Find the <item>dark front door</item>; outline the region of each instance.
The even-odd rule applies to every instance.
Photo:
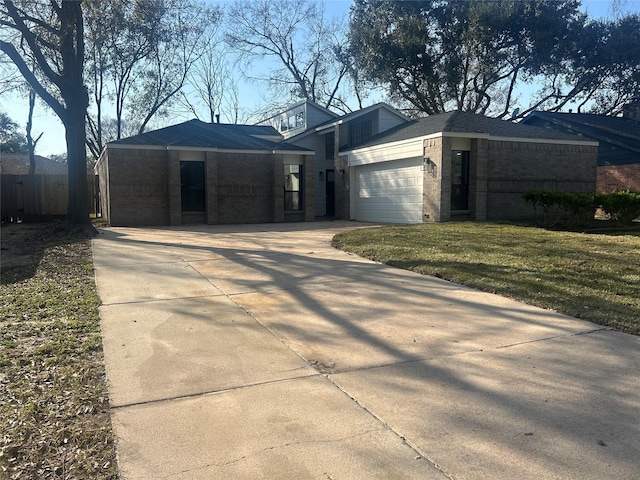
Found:
[[[326,204],[326,216],[331,217],[335,217],[335,173],[334,169],[327,169],[325,173]]]
[[[451,210],[455,211],[464,210],[468,210],[469,176],[469,151],[452,151],[452,169],[451,192]]]
[[[198,161],[180,161],[181,192],[182,212],[205,212],[205,189],[204,162]]]

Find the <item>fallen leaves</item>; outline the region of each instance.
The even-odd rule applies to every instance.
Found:
[[[3,226],[2,239],[3,244],[0,316],[0,478],[12,479],[16,478],[117,479],[114,440],[110,421],[97,309],[99,305],[91,264],[90,238],[82,231],[70,232],[55,228],[55,224],[24,225]]]

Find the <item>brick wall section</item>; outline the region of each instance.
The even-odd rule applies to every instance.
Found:
[[[350,184],[350,174],[348,164],[348,156],[345,155],[336,157],[334,164],[335,168],[335,218],[348,220],[350,217],[350,198],[349,194]]]
[[[488,156],[487,179],[487,220],[529,220],[533,218],[533,208],[521,198],[522,193],[529,190],[545,188],[561,191],[596,191],[597,146],[559,145],[540,143],[489,140],[487,151]]]
[[[243,223],[261,223],[274,221],[273,209],[274,181],[274,155],[235,153],[216,153],[217,166],[216,170],[217,180],[216,190],[217,196],[217,215],[218,223],[226,224]]]
[[[206,217],[206,224],[219,224],[218,211],[218,189],[217,191],[218,175],[217,171],[218,163],[217,155],[213,152],[205,152],[205,190],[207,194],[205,199]]]
[[[488,155],[488,139],[472,139],[470,157],[470,176],[469,180],[470,184],[469,199],[470,219],[478,221],[483,221],[487,219],[488,173],[488,166],[489,162]]]
[[[450,220],[451,172],[451,157],[450,153],[451,145],[451,140],[447,138],[437,138],[427,139],[423,141],[423,156],[430,159],[435,165],[435,175],[432,175],[428,168],[425,168],[423,179],[423,219],[427,222],[442,222]]]
[[[157,150],[115,149],[109,149],[108,164],[108,188],[101,191],[106,191],[110,202],[108,221],[111,225],[169,225],[169,198],[168,165],[165,151]]]
[[[634,164],[603,166],[598,167],[597,187],[597,191],[601,193],[609,193],[616,190],[620,191],[625,190],[640,192],[640,162]]]
[[[264,154],[205,152],[206,212],[202,220],[212,224],[257,223],[313,220],[313,155],[302,158],[305,171],[305,211],[284,216],[284,172],[282,155]],[[99,168],[102,197],[102,206],[106,221],[115,226],[138,225],[180,225],[183,221],[181,202],[180,169],[180,151],[125,149],[109,147]]]
[[[107,222],[109,222],[110,216],[110,192],[108,187],[109,181],[109,175],[108,171],[109,161],[109,151],[105,149],[96,168],[96,172],[98,176],[99,188],[99,193],[100,209],[102,213],[102,218]]]

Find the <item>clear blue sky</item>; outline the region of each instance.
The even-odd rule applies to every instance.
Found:
[[[37,146],[36,153],[45,156],[65,152],[64,129],[55,115],[40,102],[36,108],[33,131],[34,136],[44,132],[42,137]],[[0,109],[7,112],[12,119],[22,127],[26,122],[28,109],[26,98],[15,97],[11,98],[6,95],[0,97]],[[583,7],[591,17],[596,19],[610,16],[612,1],[606,0],[582,0]],[[325,7],[329,17],[347,17],[352,0],[324,0]],[[259,102],[259,95],[257,95],[255,86],[245,85],[241,93],[241,97],[245,103],[244,107],[251,108]],[[640,0],[627,0],[624,4],[624,11],[628,13],[640,12]],[[226,4],[233,0],[221,0],[214,3]],[[176,122],[187,120],[180,119]]]

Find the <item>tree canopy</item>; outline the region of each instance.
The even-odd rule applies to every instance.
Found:
[[[350,17],[350,49],[356,68],[365,79],[385,85],[392,96],[418,114],[431,114],[453,110],[471,111],[497,117],[522,116],[535,109],[557,110],[571,103],[577,103],[579,109],[588,105],[605,113],[612,113],[637,93],[640,43],[637,16],[624,17],[616,22],[590,21],[577,0],[480,0],[472,2],[449,0],[417,1],[355,0]],[[620,48],[621,39],[630,43],[630,48]]]
[[[11,119],[6,113],[0,111],[0,153],[19,153],[24,154],[28,153],[27,138],[18,131],[18,124]]]

